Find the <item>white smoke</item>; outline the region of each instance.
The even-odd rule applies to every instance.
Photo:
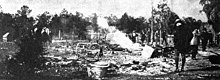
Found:
[[[102,28],[106,28],[109,32],[106,36],[106,40],[110,41],[110,44],[119,44],[122,48],[126,48],[131,51],[137,50],[141,48],[144,49],[141,52],[143,58],[150,58],[154,50],[152,47],[145,45],[144,47],[140,47],[142,46],[138,43],[134,43],[130,40],[128,36],[125,35],[127,34],[120,31],[118,29],[117,30],[115,26],[109,26],[106,19],[102,18],[103,17],[98,17],[98,21],[97,19],[98,22],[97,22],[100,27]]]
[[[109,28],[110,32],[110,33],[107,34],[106,39],[110,41],[110,44],[119,44],[120,46],[124,48],[131,49],[134,43],[127,37],[125,33],[123,33],[115,28],[116,27],[111,27]]]
[[[143,49],[141,52],[142,57],[146,59],[151,57],[152,54],[154,50],[152,47],[146,45],[143,47],[140,47],[142,46],[138,43],[134,43],[127,37],[125,33],[123,33],[115,28],[116,27],[110,27],[109,29],[110,31],[109,35],[108,33],[106,39],[110,41],[110,44],[119,44],[121,47],[126,48],[131,51],[139,50],[141,48]]]
[[[98,16],[97,21],[98,26],[103,29],[103,28],[107,29],[109,33],[106,35],[106,40],[110,41],[110,44],[118,44],[122,47],[124,48],[131,49],[134,43],[127,37],[125,33],[122,32],[115,28],[115,26],[109,26],[108,23],[107,19],[104,18],[100,16]]]
[[[107,19],[104,18],[100,16],[100,17],[97,18],[97,25],[98,23],[99,27],[104,28],[108,28],[109,26],[107,22]]]
[[[126,35],[126,34],[120,31],[113,26],[110,27],[108,24],[108,23],[107,19],[103,18],[104,17],[99,16],[97,20],[97,24],[98,24],[100,28],[104,28],[108,30],[109,33],[106,35],[106,40],[110,41],[110,44],[119,44],[121,47],[131,49],[133,45],[133,43]]]

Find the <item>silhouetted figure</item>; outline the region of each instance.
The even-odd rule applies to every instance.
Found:
[[[132,42],[135,43],[136,43],[136,39],[137,35],[135,32],[132,32],[132,36],[131,39],[132,37]]]
[[[211,47],[212,46],[214,42],[213,41],[213,34],[210,32],[209,31],[207,35],[208,41],[208,47]]]
[[[213,26],[213,22],[209,20],[208,19],[208,23],[209,25],[205,28],[207,28],[208,36],[207,35],[208,39],[208,47],[210,47],[214,45],[214,39],[213,41],[214,36],[213,38],[214,34],[213,35],[214,32],[212,24]]]
[[[145,33],[142,32],[141,35],[141,41],[143,44],[146,39]]]
[[[165,41],[165,45],[169,44],[167,42],[166,36],[167,38],[166,32],[164,30],[162,33],[162,37],[163,41],[162,39],[162,45]]]
[[[201,34],[202,46],[202,51],[206,51],[206,47],[208,42],[208,33],[206,29],[207,28],[204,28]]]
[[[193,34],[193,38],[192,38],[190,43],[192,52],[192,59],[195,60],[196,58],[196,56],[198,52],[199,38],[200,34],[198,29],[196,29],[191,33]]]
[[[185,27],[183,21],[180,20],[180,19],[177,19],[175,23],[174,40],[175,55],[177,56],[175,56],[176,70],[174,71],[179,71],[178,65],[179,63],[179,54],[181,54],[182,58],[182,62],[181,71],[185,70],[184,69],[184,65],[185,65],[186,58],[185,54],[187,54],[189,50],[190,44],[189,45],[190,41],[189,36],[189,31],[186,25]]]

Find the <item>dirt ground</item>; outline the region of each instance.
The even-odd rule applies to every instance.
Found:
[[[170,72],[166,74],[162,74],[150,76],[137,75],[125,74],[120,74],[113,76],[109,75],[111,76],[105,80],[220,80],[220,65],[215,65],[210,63],[208,59],[205,58],[210,55],[214,55],[215,54],[208,52],[211,51],[220,52],[220,50],[218,49],[210,49],[205,52],[199,51],[199,54],[197,56],[197,60],[192,60],[191,57],[187,57],[187,63],[186,61],[185,71],[179,72]]]
[[[206,57],[214,54],[209,51],[213,51],[217,53],[220,53],[220,49],[216,48],[210,48],[205,52],[199,51],[199,53],[197,56],[197,60],[193,60],[189,57],[187,57],[187,63],[186,61],[185,71],[179,72],[174,72],[172,71],[165,74],[147,75],[130,74],[122,73],[116,73],[108,74],[102,79],[105,80],[220,80],[220,65],[215,65],[210,63],[208,59]],[[73,72],[73,68],[71,67],[66,67],[64,68],[50,68],[50,70],[44,72],[43,76],[28,76],[28,78],[26,79],[21,79],[24,80],[92,80],[91,78],[87,77],[87,73],[85,71],[83,72]],[[1,74],[0,76],[0,80],[22,80],[14,78],[11,76]],[[3,53],[1,50],[1,54]]]

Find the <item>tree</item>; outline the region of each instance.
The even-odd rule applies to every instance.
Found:
[[[63,35],[64,34],[72,35],[76,35],[81,39],[85,39],[86,33],[87,31],[86,27],[91,24],[91,23],[87,21],[83,18],[83,14],[79,12],[76,12],[76,15],[71,14],[73,13],[68,13],[68,11],[64,9],[63,9],[61,13],[59,14],[61,15],[54,15],[51,20],[49,24],[50,28],[52,32],[53,33],[51,34],[58,35],[59,31],[61,31]]]
[[[173,30],[174,24],[177,18],[178,20],[179,18],[179,16],[177,14],[170,10],[170,8],[167,4],[166,2],[162,2],[160,5],[159,3],[157,8],[160,9],[156,11],[155,9],[154,11],[154,15],[159,15],[159,22],[161,25],[161,29],[167,31],[169,33],[173,33]]]
[[[14,33],[15,31],[12,26],[13,23],[12,22],[13,18],[11,14],[1,12],[0,15],[0,41],[4,40],[2,39],[3,35],[7,33],[8,31],[9,33],[9,34],[7,38],[8,38],[8,41],[12,41],[13,39]]]
[[[51,18],[53,17],[49,14],[50,13],[46,11],[42,14],[37,16],[36,21],[34,24],[34,29],[42,29],[46,30],[47,29],[52,27],[49,25],[51,22]],[[43,39],[43,42],[51,41],[52,39],[52,37],[51,32],[47,33],[48,32],[43,32],[43,33],[42,37],[46,39]]]
[[[15,53],[11,59],[9,59],[8,65],[8,69],[9,73],[19,77],[32,75],[36,73],[36,71],[40,70],[44,68],[45,68],[45,63],[47,60],[43,57],[48,53],[46,53],[44,48],[43,47],[43,41],[41,31],[43,29],[39,29],[36,31],[33,30],[33,25],[35,21],[33,18],[34,17],[28,17],[28,15],[31,11],[28,6],[25,6],[25,5],[21,7],[21,10],[18,10],[18,14],[16,14],[14,18],[12,18],[11,23],[16,32],[15,31],[16,36],[15,36],[17,40],[15,42],[19,47],[20,52]],[[37,24],[41,26],[43,23],[43,21],[38,20],[41,21]],[[42,18],[41,20],[43,20]]]
[[[47,61],[45,57],[43,56],[47,54],[44,48],[43,47],[43,41],[41,31],[40,29],[35,32],[34,30],[29,30],[27,31],[28,33],[19,39],[16,43],[20,48],[20,51],[16,53],[15,54],[10,60],[9,58],[8,67],[8,72],[16,77],[21,78],[19,79],[24,79],[26,77],[31,76],[33,77],[37,70],[38,71],[46,68],[46,64],[45,64]]]
[[[14,39],[18,39],[18,38],[23,36],[27,34],[28,32],[27,33],[28,29],[29,29],[33,28],[33,24],[35,21],[33,17],[28,17],[28,16],[31,12],[33,10],[29,9],[29,7],[25,5],[23,6],[22,6],[20,10],[16,11],[19,13],[17,14],[15,14],[15,18],[13,20],[13,27],[15,30],[15,34]]]
[[[61,28],[61,24],[59,19],[61,18],[56,14],[54,15],[53,15],[50,23],[49,24],[50,27],[48,28],[50,29],[52,34],[54,35],[52,36],[57,36],[59,32],[59,31]]]
[[[117,16],[111,14],[110,16],[106,17],[108,22],[108,25],[111,26],[118,26],[119,24],[119,18],[118,20]]]
[[[153,26],[151,30],[152,31],[151,34],[151,42],[154,42],[155,39],[155,37],[153,37],[155,34],[154,32],[159,32],[159,35],[161,36],[156,37],[157,39],[157,42],[159,40],[161,44],[161,40],[160,40],[162,36],[162,31],[165,31],[165,33],[172,34],[174,30],[174,24],[177,18],[178,19],[179,19],[178,15],[172,11],[170,9],[168,5],[167,4],[166,0],[164,0],[162,3],[158,4],[157,9],[153,8],[152,11],[152,16],[149,20],[151,24],[152,23],[151,27],[152,26]]]
[[[20,14],[22,16],[26,16],[30,14],[32,10],[30,9],[29,8],[27,5],[23,5],[20,10],[17,10],[18,14]]]
[[[147,32],[144,32],[147,30],[148,24],[145,18],[143,17],[135,18],[131,16],[127,16],[129,15],[126,13],[123,14],[125,15],[122,15],[121,19],[116,20],[118,19],[116,19],[112,21],[112,23],[109,22],[109,24],[116,25],[116,28],[120,30],[121,31],[126,32],[124,33],[130,34],[134,32],[137,33],[141,33],[143,37],[146,33],[147,35]],[[133,42],[137,42],[135,40],[136,35],[131,35],[129,36],[131,40],[132,39]],[[109,20],[111,20],[110,18]]]
[[[40,29],[43,29],[41,28],[45,27],[49,28],[51,26],[49,26],[51,19],[52,16],[48,13],[50,12],[45,11],[47,12],[45,12],[42,14],[38,16],[37,17],[36,22],[37,20],[37,24],[34,26]]]
[[[72,20],[74,23],[74,25],[75,29],[74,27],[75,31],[74,29],[75,34],[77,34],[80,40],[81,39],[86,39],[87,27],[88,25],[92,25],[93,27],[94,29],[95,27],[95,31],[98,31],[97,20],[94,24],[93,22],[91,23],[82,18],[82,16],[78,15],[74,15],[76,16],[72,16]]]
[[[99,25],[96,23],[98,23],[97,20],[98,22],[98,17],[96,13],[92,14],[94,15],[92,18],[92,26],[94,31],[97,32],[99,31]]]
[[[145,18],[144,17],[140,17],[139,18],[131,19],[133,20],[131,21],[135,23],[134,27],[135,27],[134,31],[139,33],[143,32],[141,31],[145,29],[147,25],[146,26],[147,23]]]
[[[131,33],[132,32],[132,28],[134,28],[132,25],[134,25],[133,23],[135,22],[131,23],[132,21],[131,19],[133,18],[127,15],[129,14],[125,13],[124,13],[121,18],[120,20],[119,18],[119,25],[117,27],[118,29],[126,33]],[[129,24],[133,24],[131,25]]]
[[[220,26],[220,0],[200,0],[200,3],[203,7],[202,11],[205,12],[206,15],[210,23],[212,24],[215,31],[218,32],[220,31],[220,27],[217,26]]]

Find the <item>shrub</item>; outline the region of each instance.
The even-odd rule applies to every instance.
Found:
[[[34,32],[30,30],[30,31],[19,39],[16,43],[20,48],[20,51],[16,53],[13,57],[9,59],[8,64],[8,72],[13,75],[18,76],[26,76],[33,75],[37,72],[35,71],[41,70],[46,68],[45,62],[47,62],[46,58],[43,56],[49,53],[46,53],[44,48],[43,45],[43,41],[41,35],[41,30]]]

